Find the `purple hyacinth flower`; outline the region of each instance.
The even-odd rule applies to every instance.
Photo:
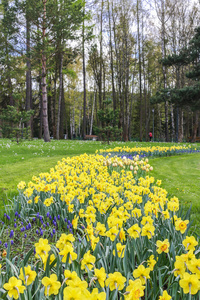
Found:
[[[14,231],[12,229],[10,232],[10,237],[11,239],[14,235]]]

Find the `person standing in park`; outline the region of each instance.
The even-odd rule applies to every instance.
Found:
[[[152,136],[152,132],[149,132],[149,137],[151,143]]]

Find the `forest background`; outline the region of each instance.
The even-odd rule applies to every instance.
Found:
[[[53,139],[80,139],[88,135],[97,134],[99,139],[138,140],[148,140],[148,132],[153,131],[153,140],[182,142],[190,137],[193,142],[200,134],[199,110],[200,106],[200,91],[199,86],[200,66],[199,62],[200,52],[199,6],[198,1],[180,0],[85,0],[2,0],[0,6],[0,129],[0,137],[35,138],[42,138],[46,141]]]

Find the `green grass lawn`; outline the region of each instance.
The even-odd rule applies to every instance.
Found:
[[[183,155],[179,156],[156,158],[151,160],[150,163],[154,168],[151,174],[156,178],[162,179],[162,187],[166,189],[171,197],[173,196],[177,196],[183,206],[185,212],[192,205],[191,220],[195,220],[194,221],[195,230],[200,234],[200,152],[195,154]]]
[[[33,175],[37,175],[42,172],[47,172],[50,168],[55,166],[56,163],[64,157],[82,154],[85,153],[90,154],[95,153],[96,150],[102,149],[113,148],[117,146],[124,146],[126,145],[130,147],[141,146],[151,146],[152,144],[148,143],[128,142],[130,143],[117,142],[113,142],[109,145],[96,141],[89,141],[53,140],[49,143],[44,143],[43,140],[24,141],[18,144],[6,139],[0,139],[0,204],[8,198],[12,198],[17,192],[17,184],[22,180],[27,182],[31,179]],[[170,143],[155,143],[152,145],[164,145],[162,146],[173,145]]]
[[[78,155],[85,153],[91,154],[100,149],[113,148],[117,146],[139,147],[143,146],[146,147],[154,145],[165,146],[172,146],[172,143],[148,143],[130,142],[126,143],[120,142],[113,142],[109,145],[96,141],[82,141],[60,140],[62,141],[53,140],[49,143],[45,143],[41,140],[27,141],[18,144],[5,139],[0,139],[0,206],[3,207],[3,201],[6,201],[17,195],[17,184],[22,180],[27,182],[31,180],[33,175],[37,175],[42,172],[47,172],[50,168],[55,166],[57,162],[64,157]],[[177,196],[186,209],[192,204],[193,205],[191,218],[194,219],[194,223],[196,227],[200,227],[200,207],[199,203],[200,199],[200,154],[183,155],[171,157],[152,158],[150,164],[155,168],[151,174],[157,179],[162,179],[162,187],[166,189],[170,196]],[[186,145],[185,143],[181,145]]]

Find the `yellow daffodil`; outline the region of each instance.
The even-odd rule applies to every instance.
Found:
[[[121,290],[123,289],[124,285],[125,281],[126,283],[126,278],[122,276],[123,275],[119,272],[113,272],[115,273],[110,273],[109,272],[108,277],[105,282],[106,286],[109,286],[110,290],[112,291],[116,289]]]
[[[126,246],[121,244],[122,243],[118,243],[116,244],[117,254],[119,258],[123,258],[124,257],[124,253],[125,249]],[[113,255],[116,256],[116,253],[114,249],[113,251]]]
[[[145,284],[147,279],[148,279],[150,278],[149,274],[151,270],[149,269],[151,268],[146,268],[142,265],[139,265],[139,267],[133,271],[133,277],[135,278],[139,278],[141,280],[142,284]]]
[[[19,182],[19,184],[17,186],[18,190],[19,188],[20,190],[25,188],[26,184],[24,181],[23,181]]]
[[[35,279],[37,275],[37,273],[35,271],[31,270],[31,266],[29,264],[28,267],[24,267],[24,271],[21,267],[20,272],[19,278],[27,285],[27,286],[31,284]]]
[[[141,237],[142,236],[147,236],[149,240],[150,239],[154,236],[155,227],[152,225],[148,223],[146,224],[142,227]]]
[[[65,279],[65,283],[68,284],[68,282],[75,280],[78,276],[76,272],[74,271],[71,272],[70,270],[65,270],[64,273]]]
[[[25,286],[22,286],[22,281],[13,276],[13,277],[10,278],[8,283],[5,283],[3,286],[4,289],[8,291],[8,295],[11,299],[13,297],[14,299],[18,299],[20,296],[20,294],[23,294],[25,289]]]
[[[119,231],[115,225],[114,227],[113,227],[108,231],[106,232],[106,236],[110,238],[111,241],[114,241],[119,232]]]
[[[182,278],[184,273],[185,273],[186,268],[185,261],[184,263],[183,259],[178,259],[178,257],[174,264],[174,269],[175,267],[174,272],[174,276],[177,276],[175,277],[180,276]]]
[[[38,243],[35,243],[35,245],[36,257],[39,258],[39,257],[43,260],[45,261],[51,248],[49,244],[48,245],[48,240],[46,239],[40,238]]]
[[[168,253],[169,251],[169,247],[170,245],[168,239],[166,239],[163,241],[158,240],[156,243],[157,247],[157,250],[156,251],[160,254],[163,252]]]
[[[194,251],[195,250],[195,246],[199,245],[198,244],[198,243],[195,238],[194,236],[189,236],[191,237],[186,236],[186,237],[183,241],[182,243],[186,250],[190,250]]]
[[[45,295],[48,296],[53,295],[51,294],[56,295],[57,295],[61,286],[61,284],[58,280],[57,282],[57,276],[56,274],[52,274],[52,275],[49,276],[51,277],[45,277],[42,279],[42,283],[45,287]]]
[[[125,299],[128,300],[137,300],[141,299],[141,298],[144,294],[144,292],[145,286],[143,286],[141,280],[139,279],[135,279],[137,280],[132,281],[134,280],[129,280],[129,284],[126,289]]]
[[[161,297],[160,295],[158,300],[169,300],[173,298],[168,294],[166,290],[162,292],[164,293],[162,295]]]
[[[65,300],[84,300],[85,298],[83,296],[82,292],[80,288],[76,288],[69,286],[65,288],[63,292],[64,297],[62,298]]]
[[[101,292],[99,293],[97,288],[94,288],[91,294],[89,299],[92,300],[106,300],[106,294],[105,292]]]
[[[95,256],[94,256],[90,254],[90,250],[86,253],[85,253],[81,262],[81,267],[82,271],[84,268],[87,272],[87,268],[90,269],[88,270],[92,270],[92,269],[94,266],[94,264],[96,260]],[[86,265],[87,267],[86,269]]]
[[[62,261],[62,262],[66,263],[66,261],[69,253],[69,262],[71,265],[72,261],[73,261],[77,259],[77,254],[75,253],[72,245],[65,245],[63,249],[58,253],[62,256],[63,256]]]
[[[130,227],[127,231],[130,237],[135,239],[140,237],[141,228],[140,228],[138,224],[134,224],[134,225]]]
[[[184,220],[186,221],[181,220],[177,220],[175,223],[175,228],[176,230],[181,232],[182,234],[186,231],[187,227],[187,225],[189,222],[189,220]]]
[[[151,255],[147,260],[147,264],[150,270],[152,271],[153,270],[156,263],[156,260],[154,259],[154,255]]]
[[[196,275],[192,274],[192,275],[188,273],[184,273],[183,276],[183,277],[179,282],[180,285],[183,289],[184,294],[190,293],[188,294],[195,295],[200,289],[200,282],[197,277]]]
[[[103,267],[100,269],[95,269],[94,271],[95,279],[98,280],[99,283],[101,287],[104,287],[106,278],[106,273],[104,268]]]
[[[199,280],[200,278],[200,259],[192,258],[194,259],[191,259],[189,264],[187,265],[188,269],[198,277]]]

